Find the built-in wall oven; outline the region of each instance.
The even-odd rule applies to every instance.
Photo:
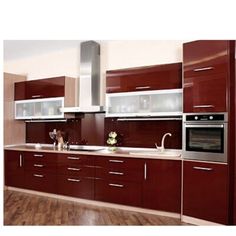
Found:
[[[183,158],[188,159],[208,161],[219,162],[227,162],[227,138],[228,118],[227,113],[217,113],[213,114],[205,113],[199,113],[195,114],[183,114]]]

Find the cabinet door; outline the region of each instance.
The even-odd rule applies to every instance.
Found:
[[[227,111],[227,84],[229,73],[229,41],[217,40],[204,40],[198,41],[183,44],[183,58],[184,78],[183,82],[184,92],[184,112],[223,112]]]
[[[181,161],[169,160],[145,160],[145,174],[143,184],[143,207],[163,211],[180,213],[181,197]]]
[[[65,77],[54,77],[54,78],[35,80],[16,83],[15,84],[15,100],[34,99],[41,98],[60,97],[64,97],[65,93],[65,88],[64,90],[65,84]]]
[[[182,88],[182,63],[174,63],[172,64],[168,64],[151,66],[145,67],[133,68],[117,70],[107,71],[106,76],[106,92],[109,93],[125,92],[134,91],[153,90]]]
[[[18,187],[22,188],[25,186],[24,179],[24,152],[14,151],[6,151],[4,152],[5,166],[5,185],[8,186]]]
[[[217,164],[185,161],[183,169],[183,214],[188,216],[197,218],[217,223],[228,224],[228,188],[227,184],[228,166],[224,164]]]

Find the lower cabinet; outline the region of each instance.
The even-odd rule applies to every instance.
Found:
[[[23,188],[25,187],[24,164],[24,152],[16,151],[6,151],[4,152],[4,156],[5,176],[5,185],[15,187]]]
[[[144,164],[145,166],[145,174],[143,182],[143,207],[146,208],[163,211],[171,212],[180,213],[181,207],[181,160],[155,160],[147,159]]]
[[[184,161],[183,170],[183,215],[197,218],[213,222],[224,224],[228,224],[228,180],[228,166],[225,164],[217,164],[200,162],[188,161]]]

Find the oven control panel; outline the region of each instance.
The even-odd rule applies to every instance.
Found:
[[[224,114],[198,114],[194,115],[186,115],[186,121],[224,121],[225,119]]]

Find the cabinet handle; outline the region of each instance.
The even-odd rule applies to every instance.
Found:
[[[144,180],[148,179],[147,178],[147,166],[145,161],[144,168]]]
[[[40,168],[44,167],[44,165],[38,164],[34,164],[34,167],[40,167]]]
[[[74,157],[68,156],[67,159],[72,160],[79,160],[81,158],[77,157]]]
[[[38,98],[43,96],[41,95],[33,95],[30,97],[34,98]]]
[[[43,157],[43,155],[41,154],[34,154],[34,157]]]
[[[80,171],[81,169],[80,168],[76,168],[68,167],[67,170]]]
[[[195,105],[192,107],[197,108],[214,108],[214,105]]]
[[[19,166],[22,167],[23,165],[23,159],[22,154],[20,154],[19,159]]]
[[[122,160],[114,160],[110,159],[109,162],[118,163],[124,163],[124,161]]]
[[[202,167],[194,166],[193,169],[198,170],[208,171],[212,171],[213,169],[214,168],[210,168]]]
[[[196,72],[203,71],[212,70],[215,68],[213,67],[204,67],[200,68],[197,68],[192,71]]]
[[[137,90],[144,89],[150,89],[152,87],[148,86],[138,86],[134,88]]]
[[[116,175],[124,175],[124,173],[120,172],[116,172],[110,171],[109,174]]]
[[[78,179],[68,178],[67,180],[71,182],[80,182],[82,180]]]
[[[32,175],[35,177],[42,178],[44,177],[44,175],[36,174]]]
[[[123,188],[124,186],[125,185],[118,184],[114,184],[110,183],[109,186]]]

